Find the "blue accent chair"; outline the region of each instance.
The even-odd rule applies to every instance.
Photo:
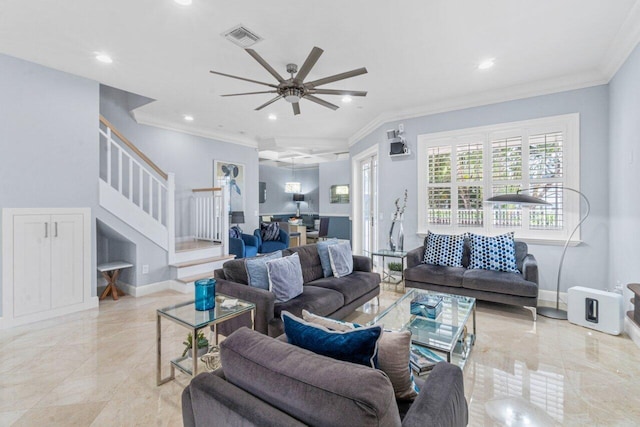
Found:
[[[279,250],[283,250],[289,247],[289,234],[285,230],[281,229],[279,231],[279,239],[272,241],[263,241],[261,235],[260,229],[256,229],[254,232],[254,236],[258,239],[259,244],[258,253],[269,253],[274,252]]]
[[[260,245],[260,241],[255,235],[251,235],[242,233],[240,238],[235,238],[229,237],[229,253],[237,256],[235,258],[247,258],[256,256]]]

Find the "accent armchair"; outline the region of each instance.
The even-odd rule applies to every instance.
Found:
[[[258,253],[269,253],[274,252],[279,250],[283,250],[289,247],[289,240],[290,242],[289,234],[285,230],[279,229],[279,235],[278,240],[268,241],[263,241],[261,234],[260,229],[256,229],[254,232],[254,236],[258,239]]]
[[[253,257],[257,255],[260,243],[260,241],[255,235],[251,235],[242,233],[241,238],[237,238],[229,237],[229,253],[234,255],[238,258],[244,258]]]

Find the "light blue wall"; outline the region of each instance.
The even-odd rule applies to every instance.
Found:
[[[243,228],[252,230],[258,226],[258,154],[255,148],[240,145],[139,124],[132,117],[130,110],[147,102],[146,98],[106,86],[100,86],[100,113],[165,172],[175,173],[176,191],[176,233],[178,237],[192,235],[190,227],[189,199],[192,194],[191,189],[213,186],[213,170],[214,160],[219,160],[240,163],[245,165],[245,224]],[[129,237],[138,245],[136,273],[134,284],[138,286],[170,279],[170,271],[167,265],[166,251],[141,236],[134,230],[122,223],[101,207],[98,216],[121,235]],[[142,265],[149,265],[149,274],[142,274]]]
[[[296,210],[296,204],[292,200],[292,195],[284,192],[285,183],[291,181],[295,176],[295,180],[301,183],[301,190],[305,197],[305,201],[300,204],[301,214],[314,214],[318,212],[318,191],[319,181],[318,168],[300,169],[296,169],[293,174],[291,168],[259,165],[259,181],[266,182],[266,202],[259,205],[261,215],[293,214]]]
[[[379,222],[381,229],[379,247],[386,247],[386,236],[394,208],[393,203],[396,198],[401,197],[404,189],[408,188],[409,196],[405,218],[405,249],[420,246],[423,238],[417,234],[417,208],[416,204],[417,180],[416,140],[418,135],[572,113],[580,113],[581,159],[581,188],[591,201],[592,211],[582,230],[583,245],[569,249],[563,269],[562,291],[577,285],[601,289],[607,288],[609,284],[608,264],[609,246],[609,197],[609,97],[607,84],[584,89],[576,90],[483,106],[386,123],[352,146],[350,152],[352,156],[374,145],[379,144],[379,176],[384,177],[384,185],[380,185],[379,204],[384,219]],[[541,289],[555,290],[559,259],[562,248],[558,246],[530,245],[530,251],[539,260]],[[404,123],[406,139],[412,153],[409,157],[392,158],[388,157],[389,147],[385,137],[385,130],[396,127],[400,123]]]
[[[340,161],[328,162],[319,164],[319,211],[322,216],[342,216],[351,217],[351,203],[340,204],[336,203],[330,203],[330,189],[332,185],[337,185],[346,184],[351,185],[351,167],[350,160],[344,160]]]
[[[95,82],[8,56],[0,55],[0,208],[90,207],[94,218],[98,203],[97,186],[98,154],[98,123],[99,87]],[[88,267],[95,271],[96,261],[95,220],[93,220],[92,264]],[[91,282],[92,295],[97,294],[95,277]]]
[[[624,285],[640,281],[640,259],[637,241],[640,234],[640,144],[640,45],[638,45],[611,81],[610,86],[610,183],[609,193],[610,213],[610,271],[611,283]]]

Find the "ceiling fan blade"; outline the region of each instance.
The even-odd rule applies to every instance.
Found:
[[[356,91],[344,90],[324,89],[311,89],[308,93],[315,94],[335,95],[362,96],[366,96],[368,92],[364,91]]]
[[[366,74],[367,72],[366,68],[362,67],[362,68],[357,69],[342,73],[331,76],[310,82],[304,84],[304,86],[308,88],[312,88],[326,84],[345,79],[357,76],[362,74]]]
[[[247,53],[248,53],[258,62],[273,76],[281,83],[284,81],[284,78],[263,59],[255,50],[251,49],[245,49]]]
[[[337,110],[339,108],[338,106],[323,100],[312,95],[307,95],[302,99],[306,99],[333,110]]]
[[[246,95],[260,94],[273,93],[277,93],[276,89],[271,91],[264,91],[252,92],[244,93],[228,94],[220,95],[223,97],[237,96]]]
[[[292,103],[294,114],[295,115],[299,115],[300,113],[300,107],[298,102],[294,103]]]
[[[210,73],[232,78],[246,81],[263,85],[275,88],[277,88],[277,85],[262,82],[250,79],[232,75],[210,70]]]
[[[320,48],[314,47],[306,59],[304,63],[293,80],[297,84],[302,83],[318,60],[324,51]]]
[[[282,95],[279,95],[269,101],[256,108],[255,111],[258,111],[269,105],[282,98]]]

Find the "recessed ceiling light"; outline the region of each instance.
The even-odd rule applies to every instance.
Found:
[[[342,102],[345,103],[350,103],[352,100],[351,96],[347,96],[349,95],[342,97]]]
[[[182,6],[188,6],[192,4],[192,0],[174,0],[174,2]]]
[[[190,115],[185,115],[184,118],[185,121],[194,121],[194,117]]]
[[[277,116],[274,114],[269,114],[268,119],[273,121],[277,120]]]
[[[488,69],[494,66],[494,60],[493,58],[482,61],[478,66],[478,69],[483,70]]]
[[[108,55],[104,53],[96,52],[95,55],[96,60],[100,61],[100,62],[109,64],[113,62],[113,59]]]

